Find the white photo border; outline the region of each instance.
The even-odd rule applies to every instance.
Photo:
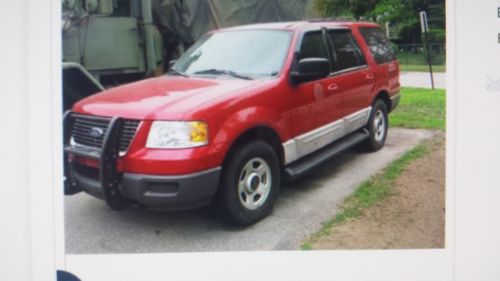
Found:
[[[64,216],[62,184],[62,120],[61,43],[60,26],[61,4],[59,0],[47,1],[27,0],[27,19],[28,33],[27,57],[28,61],[26,82],[28,89],[27,109],[28,115],[28,148],[29,158],[27,167],[29,184],[31,225],[32,273],[35,280],[55,280],[57,268],[65,268],[64,241]]]
[[[60,0],[44,1],[29,0],[29,75],[28,79],[29,95],[29,129],[31,137],[29,143],[30,157],[29,176],[30,184],[32,225],[33,273],[37,280],[53,280],[46,268],[66,270],[85,280],[276,280],[324,280],[334,278],[338,280],[381,280],[385,281],[416,280],[453,280],[455,233],[455,158],[456,135],[455,60],[455,1],[447,0],[447,94],[446,229],[446,248],[434,250],[306,251],[236,252],[141,254],[93,255],[64,255],[64,207],[62,191],[62,111],[61,76]],[[248,264],[252,265],[250,272]]]

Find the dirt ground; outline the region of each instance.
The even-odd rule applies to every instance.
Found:
[[[354,220],[333,227],[330,234],[322,237],[312,245],[314,249],[409,249],[444,248],[445,224],[445,143],[444,132],[428,142],[429,153],[423,157],[410,163],[398,178],[396,179],[392,195],[386,198],[370,208],[365,210],[363,215]]]

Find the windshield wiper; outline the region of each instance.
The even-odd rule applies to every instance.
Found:
[[[166,73],[170,74],[177,75],[184,77],[189,78],[189,77],[190,76],[185,73],[172,68]]]
[[[193,74],[211,74],[218,75],[223,74],[238,78],[248,80],[253,80],[253,78],[249,76],[237,73],[238,72],[228,70],[218,69],[205,69],[207,70],[202,70],[194,72]]]

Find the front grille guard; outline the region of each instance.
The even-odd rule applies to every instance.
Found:
[[[115,210],[121,210],[128,207],[132,202],[128,199],[124,198],[121,194],[120,188],[120,184],[122,176],[117,170],[117,164],[119,156],[119,148],[120,134],[123,124],[123,119],[119,117],[114,117],[109,124],[101,149],[89,150],[81,150],[70,145],[71,134],[74,122],[73,116],[71,111],[67,111],[63,116],[64,156],[64,195],[71,195],[83,191],[74,181],[71,174],[73,170],[72,164],[69,160],[69,153],[76,155],[89,158],[99,160],[99,179],[104,199],[111,208]]]

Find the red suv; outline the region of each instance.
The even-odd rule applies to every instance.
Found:
[[[112,209],[121,210],[135,203],[157,209],[178,210],[198,207],[217,201],[227,216],[238,224],[246,225],[256,222],[269,214],[277,197],[282,177],[296,178],[342,151],[361,143],[373,152],[384,146],[388,125],[387,115],[399,102],[399,67],[383,31],[375,24],[365,23],[317,21],[251,25],[213,31],[203,37],[176,61],[167,75],[113,88],[80,101],[64,117],[65,139],[65,191],[67,195],[83,191],[105,200]]]

